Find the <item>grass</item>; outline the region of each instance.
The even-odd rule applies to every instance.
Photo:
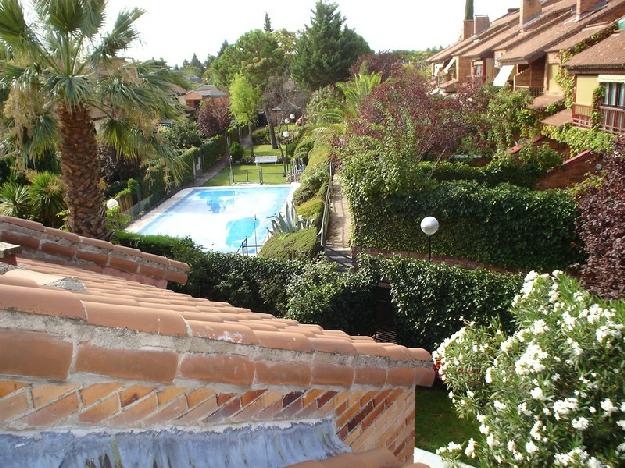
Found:
[[[465,442],[470,438],[477,438],[478,432],[477,426],[473,423],[459,418],[443,387],[435,385],[432,389],[417,387],[415,401],[416,408],[415,439],[415,447],[432,452],[438,448],[447,444],[452,441],[459,443]]]
[[[252,164],[233,165],[232,168],[235,183],[260,183],[258,166]],[[260,165],[263,175],[263,180],[264,184],[269,185],[284,184],[288,183],[287,179],[283,176],[283,168],[282,164],[264,164]],[[226,167],[214,177],[206,182],[204,186],[219,186],[230,185],[229,177],[229,167]]]

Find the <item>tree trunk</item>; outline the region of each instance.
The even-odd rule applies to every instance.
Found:
[[[60,106],[58,111],[61,137],[60,141],[61,161],[61,172],[67,187],[65,199],[69,211],[69,215],[67,223],[70,230],[79,235],[107,240],[109,234],[105,225],[105,210],[103,193],[99,186],[100,176],[100,167],[97,151],[96,130],[87,108],[81,105],[70,109],[64,106]]]
[[[251,153],[251,157],[254,158],[254,144],[252,136],[252,131],[253,133],[252,127],[252,123],[250,123],[248,124],[249,134],[249,138],[251,142],[251,146],[250,149]]]
[[[271,116],[268,109],[266,107],[264,110],[268,125],[269,129],[270,139],[270,143],[273,149],[278,149],[278,144],[276,136],[275,128],[273,124]]]

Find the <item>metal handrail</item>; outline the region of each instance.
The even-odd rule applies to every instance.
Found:
[[[332,162],[329,165],[329,180],[328,187],[326,192],[325,199],[324,210],[322,218],[322,224],[320,233],[321,237],[321,247],[325,250],[327,239],[327,233],[329,224],[330,216],[330,204],[332,192],[333,175],[333,171]]]

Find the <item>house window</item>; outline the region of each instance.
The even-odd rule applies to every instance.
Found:
[[[603,83],[604,91],[604,96],[603,105],[611,107],[618,107],[625,108],[625,83]]]
[[[484,76],[483,67],[483,63],[475,63],[474,66],[474,76],[479,77],[480,77]]]

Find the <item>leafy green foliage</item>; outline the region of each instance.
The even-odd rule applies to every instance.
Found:
[[[230,154],[233,162],[238,163],[243,159],[244,153],[243,147],[238,142],[234,142],[230,144],[229,152]]]
[[[238,73],[233,80],[229,88],[230,98],[230,110],[237,124],[243,126],[251,125],[256,120],[258,108],[260,103],[260,93],[244,75]]]
[[[28,218],[31,211],[31,206],[28,188],[15,182],[7,182],[0,187],[0,214],[8,216],[23,218]]]
[[[501,150],[508,148],[514,145],[519,138],[531,136],[535,132],[535,128],[538,122],[535,115],[528,107],[532,100],[531,96],[526,91],[509,91],[504,89],[494,94],[488,103],[487,111],[484,117],[489,128],[488,133],[488,138],[491,143]]]
[[[344,96],[333,84],[325,87],[318,89],[312,93],[306,108],[306,114],[310,123],[314,125],[325,125],[341,123],[343,119],[342,109],[344,105]]]
[[[34,173],[30,181],[32,183],[28,188],[30,198],[32,206],[32,214],[34,219],[48,227],[60,227],[62,224],[62,220],[59,215],[66,207],[64,199],[65,192],[65,188],[60,176],[46,172]]]
[[[320,164],[305,172],[302,178],[300,187],[294,192],[293,199],[293,203],[298,206],[314,197],[316,195],[320,194],[322,187],[328,183],[329,177],[328,168]]]
[[[270,231],[273,236],[293,233],[310,227],[312,222],[308,219],[299,217],[297,213],[294,205],[287,204],[285,214],[279,213],[277,217],[272,222],[272,226]]]
[[[315,6],[310,26],[306,26],[304,31],[296,42],[296,52],[292,64],[292,72],[294,77],[299,83],[312,90],[346,80],[349,76],[349,68],[362,54],[369,53],[370,49],[364,39],[346,26],[336,4],[318,1]]]
[[[285,234],[275,234],[271,236],[263,246],[258,255],[262,258],[270,258],[282,260],[297,260],[295,259],[308,260],[313,259],[319,251],[319,245],[316,227],[310,227]]]
[[[596,129],[587,129],[566,125],[561,127],[547,126],[543,126],[543,134],[549,138],[559,142],[567,144],[570,148],[572,154],[576,155],[586,150],[590,150],[602,154],[607,154],[613,150],[616,139],[615,135]]]
[[[359,246],[404,251],[427,252],[427,238],[420,231],[420,221],[427,216],[435,216],[442,226],[433,239],[433,254],[470,259],[488,264],[511,268],[547,270],[566,267],[583,259],[575,226],[577,215],[576,203],[566,192],[555,190],[540,192],[504,184],[489,188],[472,181],[443,182],[417,188],[407,193],[369,191],[353,178],[344,178],[344,189],[349,197],[355,222],[354,243]]]

